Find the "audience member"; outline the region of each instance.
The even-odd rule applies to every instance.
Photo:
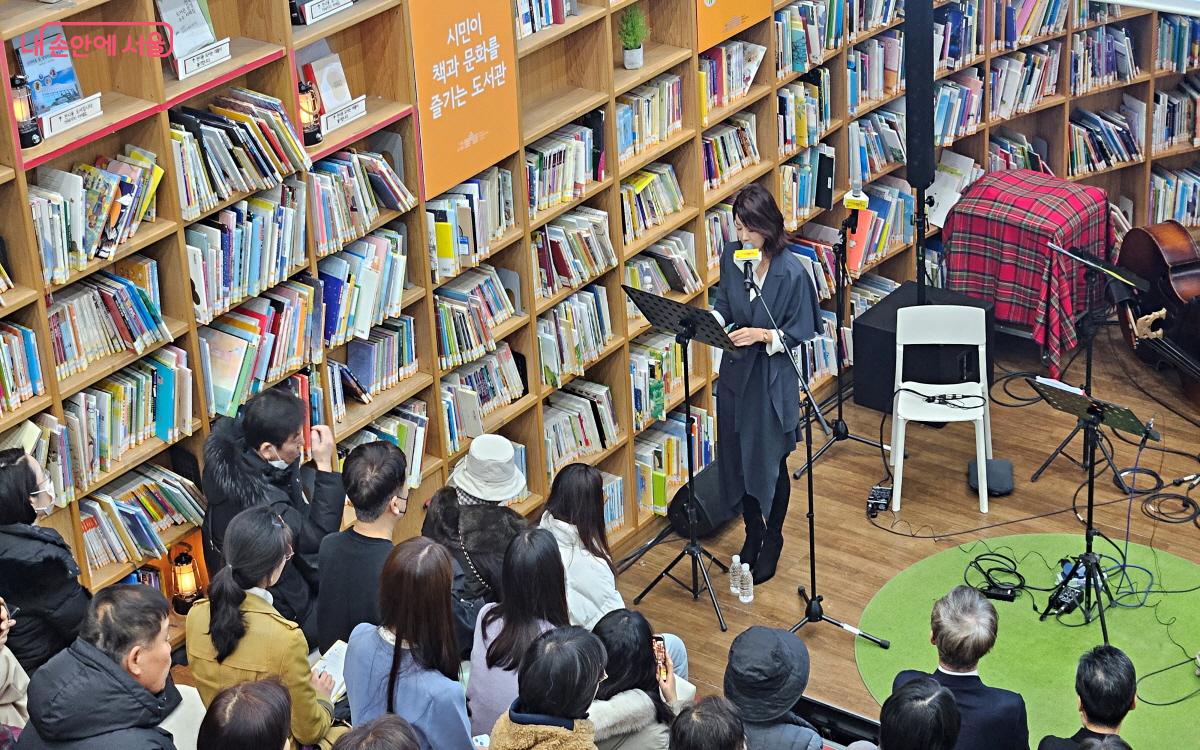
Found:
[[[1127,714],[1136,707],[1136,673],[1132,661],[1118,648],[1107,645],[1098,646],[1082,655],[1078,663],[1075,686],[1078,697],[1082,728],[1070,738],[1047,736],[1039,743],[1038,750],[1077,750],[1086,739],[1104,740],[1108,735],[1117,735]]]
[[[197,741],[197,750],[281,750],[289,747],[290,728],[292,704],[288,690],[276,677],[240,683],[220,691],[211,702],[200,726]]]
[[[731,646],[724,677],[724,695],[740,709],[745,726],[747,750],[820,750],[822,741],[816,729],[792,710],[801,697],[809,679],[809,657],[807,648],[799,637],[784,630],[754,625],[736,637]]]
[[[175,750],[171,734],[157,726],[181,704],[181,696],[170,678],[171,646],[168,636],[169,604],[157,589],[139,585],[116,585],[99,591],[91,602],[78,638],[67,648],[54,656],[32,677],[29,688],[29,723],[23,728],[16,747],[21,750]]]
[[[544,529],[528,527],[516,535],[506,551],[500,589],[500,603],[483,605],[475,631],[467,693],[472,735],[488,734],[498,718],[510,707],[518,694],[517,671],[522,657],[535,638],[548,629],[569,625],[563,568],[554,536]]]
[[[354,724],[367,724],[385,713],[396,713],[411,722],[420,734],[421,750],[469,750],[472,746],[464,694],[458,682],[459,659],[455,647],[450,599],[451,557],[444,547],[421,536],[398,544],[388,556],[381,578],[379,598],[382,624],[361,623],[352,631],[345,660],[344,673]]]
[[[526,492],[526,479],[515,464],[515,449],[510,440],[500,435],[488,433],[474,438],[466,456],[452,469],[448,482],[449,487],[455,489],[460,505],[502,504],[518,498]]]
[[[671,725],[669,750],[745,750],[746,744],[743,724],[740,713],[735,705],[726,698],[718,696],[709,696],[688,707],[682,709]]]
[[[663,653],[665,674],[659,675],[651,625],[644,616],[635,611],[620,609],[606,614],[592,630],[603,644],[607,653],[606,674],[587,716],[593,723],[597,747],[601,750],[668,750],[670,740],[669,729],[677,711],[695,700],[695,686],[675,675],[667,653]]]
[[[951,750],[959,738],[960,728],[960,717],[953,693],[932,678],[920,677],[907,682],[897,688],[882,706],[880,718],[880,743],[877,750]],[[847,750],[864,750],[875,747],[867,743],[853,743]]]
[[[328,535],[321,543],[319,558],[320,584],[317,603],[318,646],[323,653],[337,642],[347,640],[354,627],[361,623],[379,624],[379,581],[385,561],[393,547],[393,536],[396,525],[407,510],[408,492],[405,455],[399,448],[387,441],[379,440],[355,447],[344,460],[342,476],[347,496],[354,509],[356,520],[351,528]]]
[[[396,714],[386,714],[373,721],[359,726],[338,740],[332,750],[420,750],[421,746],[418,734],[408,721]]]
[[[270,589],[280,578],[292,554],[292,531],[270,506],[259,505],[240,512],[230,522],[226,528],[224,554],[227,564],[212,577],[208,598],[193,605],[186,620],[186,648],[191,672],[205,706],[211,705],[219,691],[245,681],[273,676],[280,678],[291,695],[291,734],[300,744],[327,747],[345,730],[333,724],[332,677],[310,673],[307,645],[299,625],[283,616],[274,606]]]
[[[568,608],[572,623],[590,630],[606,613],[626,607],[616,585],[616,568],[608,545],[604,516],[604,500],[600,470],[585,464],[575,463],[562,468],[555,477],[540,525],[553,533],[558,544],[566,575]],[[663,634],[677,675],[687,680],[688,675],[687,652],[682,641],[674,634]]]
[[[20,729],[28,722],[27,693],[29,678],[11,651],[6,646],[9,634],[15,622],[3,598],[0,598],[0,725],[12,729]]]
[[[8,647],[27,674],[31,676],[47,661],[75,641],[87,611],[90,593],[77,581],[80,571],[70,548],[56,529],[33,525],[34,521],[48,515],[54,509],[55,491],[53,483],[38,463],[19,448],[0,450],[0,581],[3,585],[2,593],[11,607],[20,608],[20,615],[8,634]]]
[[[1080,750],[1132,750],[1131,746],[1118,735],[1106,735],[1103,739],[1089,738],[1082,741],[1079,746]]]
[[[328,425],[313,426],[309,436],[315,472],[301,469],[301,459],[305,443],[304,428],[308,406],[301,399],[283,389],[270,389],[250,398],[236,419],[220,420],[205,444],[202,483],[208,506],[202,526],[208,570],[218,571],[225,563],[221,558],[227,526],[240,511],[259,504],[270,507],[291,528],[295,554],[271,589],[274,607],[285,618],[300,625],[309,645],[317,645],[316,605],[318,585],[318,554],[323,537],[339,530],[345,498],[340,475],[333,468],[335,444]]]
[[[960,584],[935,603],[931,615],[931,642],[938,648],[938,668],[931,674],[910,670],[901,672],[893,681],[893,691],[902,684],[919,677],[930,677],[953,692],[962,723],[955,750],[1029,750],[1026,708],[1022,697],[1015,692],[985,685],[978,675],[978,662],[993,648],[997,638],[998,614],[989,600],[977,589]]]
[[[499,718],[491,733],[491,750],[596,750],[593,725],[586,717],[602,680],[607,656],[600,639],[582,628],[568,626],[547,631],[534,640],[521,662],[518,674],[519,694],[510,709]]]

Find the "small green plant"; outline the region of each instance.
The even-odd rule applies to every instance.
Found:
[[[640,48],[650,33],[648,19],[644,10],[638,5],[633,5],[624,12],[621,17],[618,30],[618,34],[624,50],[634,50]]]

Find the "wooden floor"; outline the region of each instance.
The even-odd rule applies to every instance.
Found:
[[[992,406],[994,457],[1013,460],[1017,489],[1008,497],[992,498],[988,515],[978,512],[978,496],[966,486],[965,469],[975,450],[971,425],[951,425],[939,430],[920,426],[909,428],[903,504],[894,529],[929,536],[1015,520],[1000,527],[942,539],[918,539],[893,534],[870,525],[864,514],[866,493],[884,474],[879,452],[849,441],[832,448],[815,470],[818,578],[829,615],[855,624],[874,593],[897,572],[937,551],[975,539],[1014,533],[1077,532],[1082,528],[1070,512],[1033,520],[1018,520],[1068,507],[1084,472],[1061,458],[1035,483],[1028,482],[1032,472],[1074,425],[1073,420],[1041,404],[1020,409]],[[727,579],[719,576],[718,593],[730,630],[722,634],[706,598],[694,603],[688,593],[665,580],[638,607],[659,630],[680,634],[688,646],[691,675],[703,694],[719,693],[729,646],[735,636],[753,624],[790,628],[802,615],[795,587],[809,580],[804,483],[797,482],[785,527],[785,547],[776,579],[756,589],[754,602],[743,606],[728,591]],[[1157,374],[1130,355],[1115,330],[1107,330],[1097,337],[1095,395],[1132,407],[1144,420],[1153,417],[1167,447],[1200,452],[1200,430],[1140,393],[1121,371],[1121,361],[1139,384],[1181,412],[1200,418],[1199,412],[1180,397],[1177,379]],[[802,631],[813,661],[809,695],[875,718],[879,708],[862,683],[855,663],[853,638],[835,627],[824,625]],[[1200,529],[1193,525],[1156,524],[1134,509],[1132,539],[1200,563]],[[679,542],[669,542],[652,551],[620,577],[619,586],[628,603],[679,550]],[[1155,469],[1168,480],[1200,470],[1196,461],[1146,450],[1141,465]],[[997,364],[1013,369],[1034,369],[1037,360],[1029,344],[1000,336]],[[880,413],[854,406],[851,399],[846,418],[855,434],[872,437],[879,435]],[[706,544],[725,561],[740,548],[744,534],[739,521]],[[1097,525],[1110,534],[1124,533],[1127,504],[1117,503],[1097,510]],[[1117,464],[1132,466],[1136,447],[1116,442]],[[1098,485],[1097,502],[1120,497],[1107,475]],[[1064,379],[1081,383],[1084,372],[1082,355]],[[1018,381],[1011,387],[1016,394],[1031,394],[1028,386]],[[793,455],[792,468],[802,465],[803,445]],[[891,527],[893,515],[886,512],[877,521]],[[1076,438],[1074,454],[1079,456],[1082,438]]]

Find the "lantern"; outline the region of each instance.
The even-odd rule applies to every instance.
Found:
[[[174,584],[174,594],[172,600],[173,608],[177,614],[186,615],[192,606],[201,596],[195,560],[191,554],[192,547],[185,543],[180,545],[182,549],[172,560],[172,576]]]
[[[16,73],[10,80],[13,113],[19,135],[20,144],[23,149],[38,145],[43,140],[37,120],[33,113],[31,92],[26,77]]]
[[[323,140],[319,117],[322,110],[322,104],[319,93],[315,86],[307,81],[300,81],[298,88],[299,94],[300,116],[305,146],[314,146]]]

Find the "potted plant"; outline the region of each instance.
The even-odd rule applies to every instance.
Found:
[[[638,5],[634,5],[624,11],[621,17],[618,30],[618,34],[624,51],[624,67],[628,70],[640,69],[643,64],[643,43],[650,33],[648,21],[645,11]]]

